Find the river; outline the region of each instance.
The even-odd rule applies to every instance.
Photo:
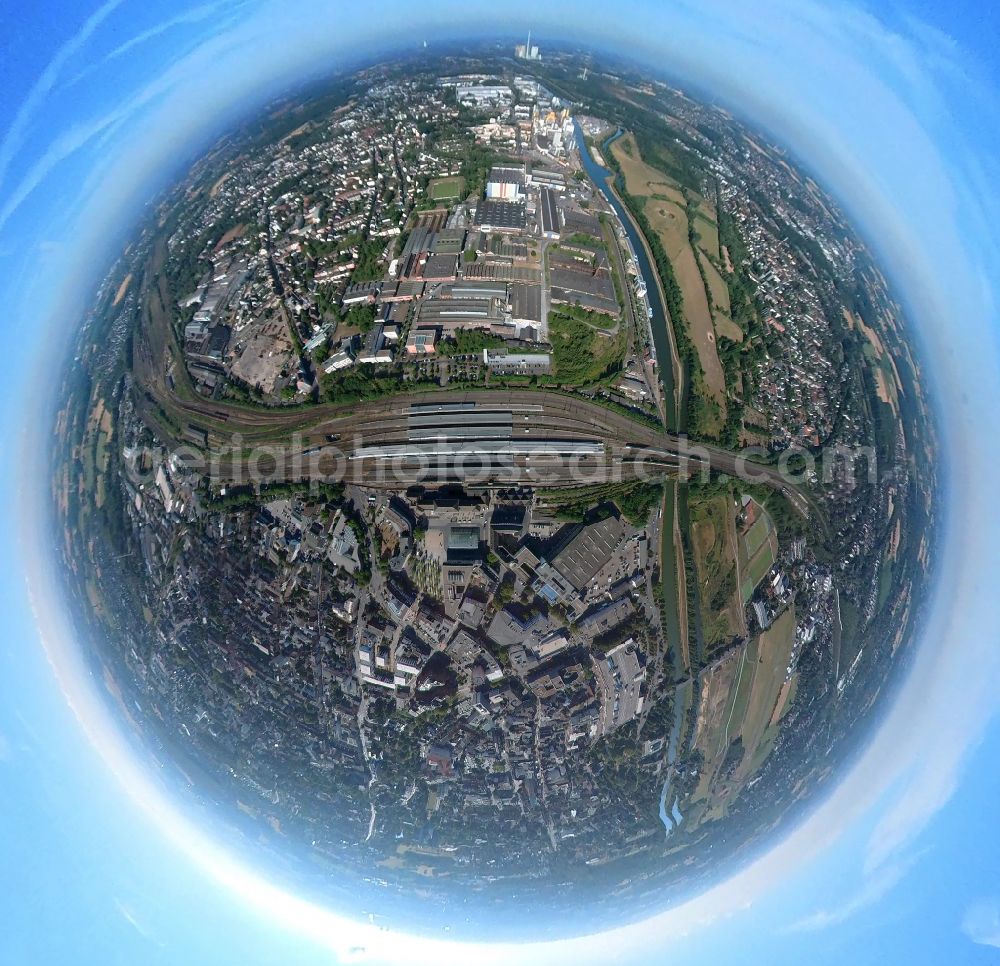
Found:
[[[668,836],[682,820],[678,798],[674,796],[673,806],[669,814],[667,808],[674,776],[674,768],[678,753],[681,734],[686,716],[688,702],[690,697],[691,681],[687,679],[676,687],[674,693],[674,719],[668,743],[667,758],[667,775],[661,789],[659,803],[659,816]]]
[[[668,430],[676,432],[679,428],[675,389],[675,379],[668,318],[661,296],[655,267],[651,264],[640,232],[632,217],[611,188],[612,171],[596,162],[589,149],[580,124],[576,121],[576,134],[580,157],[585,171],[617,214],[631,245],[638,268],[647,284],[647,299],[652,312],[652,332],[657,358],[657,371],[664,390]],[[676,571],[676,556],[674,546],[675,516],[679,509],[683,515],[686,511],[686,487],[680,486],[679,500],[675,499],[675,487],[667,485],[661,531],[661,564],[667,626],[665,630],[668,646],[673,650],[677,680],[688,672],[682,665],[678,601],[679,576]],[[624,132],[620,131],[603,142],[601,149],[605,156],[611,145]]]
[[[577,120],[576,133],[580,159],[586,173],[602,193],[616,214],[627,235],[638,268],[647,284],[647,300],[652,312],[651,327],[657,362],[657,371],[663,387],[668,431],[675,432],[684,428],[679,419],[668,316],[661,296],[657,273],[650,260],[641,234],[631,215],[612,190],[613,171],[596,162],[589,149],[583,132]],[[677,572],[674,539],[675,517],[680,512],[682,525],[687,522],[687,488],[685,484],[666,486],[661,525],[661,577],[664,596],[666,625],[663,632],[674,657],[675,680],[689,674],[690,669],[683,667],[678,599],[679,577]],[[689,679],[676,686],[674,693],[674,719],[667,752],[667,776],[660,791],[659,815],[668,835],[683,820],[676,797],[669,812],[667,808],[687,702],[687,690],[692,686]],[[610,145],[624,133],[620,129],[600,145],[605,158]]]
[[[664,390],[668,431],[678,431],[678,417],[675,393],[675,378],[668,326],[668,318],[660,293],[656,272],[648,257],[642,237],[630,214],[611,189],[610,180],[613,176],[613,172],[597,163],[589,150],[579,122],[575,122],[579,154],[585,171],[615,211],[624,228],[635,256],[636,264],[647,284],[647,300],[653,313],[651,323],[659,377]],[[601,150],[605,155],[611,145],[623,132],[619,131],[602,143]]]

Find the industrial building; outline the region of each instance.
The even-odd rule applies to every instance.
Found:
[[[405,352],[409,355],[431,355],[436,353],[436,346],[440,333],[439,329],[428,327],[415,327],[410,331],[405,344]]]
[[[560,236],[560,220],[554,192],[548,188],[542,188],[540,194],[540,216],[542,237],[552,240],[558,240]]]
[[[478,204],[474,221],[474,226],[485,232],[506,232],[514,234],[518,234],[524,231],[527,225],[526,210],[524,203],[518,202],[483,199]]]
[[[611,516],[603,520],[592,524],[569,529],[560,546],[550,557],[550,564],[561,573],[578,592],[586,592],[596,575],[603,569],[620,547],[625,537],[625,526],[619,517]]]
[[[541,60],[540,50],[538,45],[532,45],[531,40],[531,32],[529,31],[526,44],[519,44],[515,46],[515,57],[518,59],[536,62]]]
[[[498,374],[517,375],[533,375],[548,374],[551,370],[551,355],[547,353],[512,353],[505,350],[497,350],[483,349],[483,363],[490,369]]]
[[[510,303],[511,321],[516,325],[528,325],[537,328],[542,325],[542,292],[541,285],[516,282],[510,286]]]
[[[524,165],[511,165],[509,166],[495,166],[491,171],[486,186],[486,199],[514,202],[524,201],[525,187],[527,179]]]
[[[489,329],[506,324],[506,319],[500,302],[496,299],[483,299],[477,298],[459,299],[429,298],[420,306],[419,319],[422,326],[432,326],[441,330],[445,336],[453,335],[458,329]]]
[[[509,105],[513,100],[513,91],[509,86],[501,85],[473,85],[456,87],[456,97],[460,103],[481,107],[485,107],[497,105]]]

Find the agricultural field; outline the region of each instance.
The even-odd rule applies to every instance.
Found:
[[[627,191],[637,196],[662,196],[664,200],[683,207],[685,203],[684,195],[675,181],[663,172],[649,165],[642,160],[634,134],[627,132],[613,144],[611,150],[621,165],[625,177]]]
[[[698,783],[689,800],[686,811],[689,830],[704,821],[716,818],[724,814],[724,803],[730,795],[716,785],[716,777],[723,763],[719,750],[724,755],[729,742],[725,739],[735,697],[742,683],[742,675],[745,669],[746,647],[731,651],[722,661],[701,673],[700,696],[693,745],[703,760]]]
[[[777,558],[778,550],[777,532],[771,517],[755,500],[747,499],[744,509],[745,520],[739,536],[739,549],[738,566],[741,579],[740,584],[741,597],[744,605],[749,601],[757,587],[773,566]]]
[[[103,398],[99,398],[89,416],[86,429],[85,443],[80,450],[83,471],[82,478],[84,492],[93,494],[96,508],[100,510],[105,500],[105,483],[109,466],[110,456],[109,446],[113,433],[113,415],[106,407]]]
[[[612,145],[611,150],[624,175],[626,191],[644,205],[643,209],[653,231],[657,233],[669,258],[682,293],[689,339],[695,348],[703,378],[703,391],[718,409],[714,427],[703,427],[709,434],[720,429],[726,417],[726,394],[725,375],[718,353],[712,312],[699,266],[699,258],[690,240],[686,197],[670,177],[643,161],[633,135],[627,133]],[[704,199],[691,195],[694,212],[694,229],[710,252],[719,253],[718,232],[713,209]]]
[[[794,699],[797,681],[794,676],[787,680],[787,668],[795,637],[795,611],[793,607],[785,611],[770,628],[747,644],[730,652],[725,658],[702,674],[700,703],[694,742],[705,763],[689,806],[688,819],[691,825],[725,816],[729,805],[763,764],[773,747],[781,720]]]
[[[743,330],[730,317],[731,308],[730,295],[728,285],[713,262],[699,254],[700,263],[707,283],[711,309],[716,332],[718,336],[726,338],[734,342],[742,342],[744,338]]]
[[[891,407],[895,419],[899,419],[899,398],[902,391],[902,385],[895,361],[876,331],[865,323],[861,316],[845,308],[842,312],[849,329],[858,331],[864,339],[862,351],[871,368],[877,395],[881,402]],[[882,324],[885,328],[885,320],[881,319]]]
[[[673,530],[671,539],[674,556],[674,574],[680,576],[685,574],[685,556],[684,541],[681,535],[679,517],[677,511],[678,485],[675,480],[670,490],[670,483],[664,489],[664,514],[662,518],[665,522],[671,518],[673,522]],[[676,580],[675,596],[678,610],[678,628],[688,628],[688,601],[684,580]],[[681,661],[679,671],[681,675],[690,675],[692,667],[691,642],[688,633],[680,633],[680,644],[678,657]],[[666,512],[668,505],[670,509],[669,517]]]
[[[756,641],[756,663],[753,668],[751,695],[739,730],[746,752],[743,765],[737,773],[742,780],[748,780],[763,762],[776,734],[770,732],[772,719],[785,687],[788,666],[795,638],[795,611],[794,606],[785,611],[768,630],[762,633]]]
[[[799,676],[797,671],[785,682],[779,694],[770,722],[769,727],[776,726],[784,717],[792,707],[798,690]]]
[[[693,555],[698,579],[702,630],[706,650],[709,655],[732,639],[746,633],[743,611],[744,602],[738,594],[737,577],[737,542],[731,496],[728,491],[703,500],[692,500],[690,504]]]
[[[718,260],[721,256],[718,226],[713,213],[708,214],[700,208],[696,211],[693,228],[696,234],[698,246],[714,259]],[[702,201],[703,205],[707,206],[707,202]]]
[[[706,276],[713,312],[716,316],[720,313],[728,317],[731,310],[730,295],[728,287],[720,272],[710,259],[700,258],[701,264]]]
[[[133,273],[128,273],[120,284],[117,290],[112,303],[113,306],[118,306],[124,298],[133,280]]]

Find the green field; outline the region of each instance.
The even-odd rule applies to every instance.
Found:
[[[731,691],[723,719],[723,727],[720,733],[717,754],[724,754],[730,742],[739,732],[747,715],[753,690],[756,667],[759,658],[758,649],[758,639],[754,639],[747,645],[741,661],[741,669],[737,677],[737,686]]]
[[[623,367],[626,344],[625,330],[621,327],[616,335],[606,335],[598,331],[580,316],[590,314],[572,310],[567,311],[553,310],[549,319],[549,338],[553,348],[554,377],[558,383],[568,385],[583,385],[597,382],[616,375]],[[595,323],[600,324],[609,321],[605,316],[595,317]]]
[[[879,575],[877,604],[876,607],[876,613],[880,613],[888,601],[893,588],[894,561],[886,553],[883,558],[883,562]]]
[[[795,639],[795,610],[793,606],[785,611],[769,630],[759,635],[717,667],[704,673],[701,680],[703,692],[697,746],[706,760],[698,784],[688,807],[691,826],[722,817],[748,781],[752,779],[772,751],[781,726],[772,720],[785,688],[786,668]],[[727,768],[727,758],[738,740],[742,749]],[[791,685],[785,702],[786,708],[793,696]]]
[[[428,186],[428,195],[433,201],[460,200],[466,185],[463,178],[458,176],[433,179]]]
[[[771,518],[758,504],[758,515],[753,524],[741,538],[742,550],[741,556],[742,572],[741,594],[744,605],[749,601],[757,587],[774,564],[777,557],[777,534]]]
[[[718,227],[715,221],[706,216],[703,211],[697,209],[694,219],[694,227],[699,237],[699,243],[703,250],[717,259],[721,258],[720,251]]]
[[[699,587],[699,599],[704,643],[710,654],[718,646],[739,635],[742,630],[741,603],[736,597],[737,584],[736,565],[734,554],[735,544],[732,538],[731,497],[728,491],[704,500],[692,500],[690,504],[692,545]]]

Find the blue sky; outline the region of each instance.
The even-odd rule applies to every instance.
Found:
[[[752,867],[697,900],[643,925],[579,942],[518,952],[528,962],[730,962],[737,953],[750,963],[988,963],[1000,958],[1000,835],[992,821],[1000,791],[1000,656],[997,645],[996,461],[990,431],[1000,400],[1000,321],[995,300],[1000,217],[995,158],[1000,148],[1000,15],[986,3],[856,5],[795,0],[679,0],[671,4],[586,4],[506,2],[501,21],[493,4],[443,2],[428,10],[390,1],[367,13],[341,3],[91,3],[36,3],[4,12],[0,72],[0,323],[7,338],[0,397],[15,434],[3,456],[0,591],[5,616],[0,661],[0,769],[5,819],[0,826],[0,880],[8,922],[0,937],[0,963],[320,963],[346,961],[510,961],[510,951],[410,940],[352,925],[277,889],[258,869],[226,849],[192,813],[160,794],[156,780],[132,756],[84,672],[58,608],[37,520],[46,485],[25,469],[48,430],[37,423],[54,383],[52,367],[121,239],[175,166],[252,105],[303,76],[335,68],[379,42],[432,40],[458,22],[480,34],[526,28],[627,53],[710,92],[793,150],[845,206],[891,274],[919,332],[945,430],[949,523],[935,598],[908,686],[856,765],[815,815]]]

